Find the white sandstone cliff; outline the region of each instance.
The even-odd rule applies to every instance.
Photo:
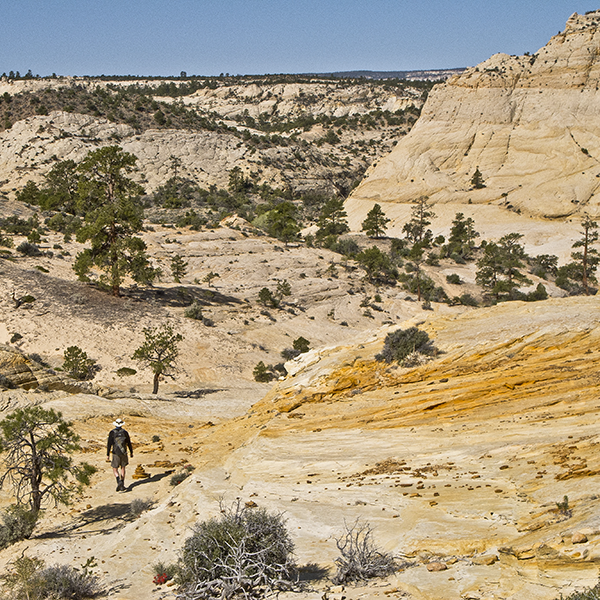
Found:
[[[402,139],[391,153],[374,166],[350,199],[377,202],[408,202],[425,194],[435,203],[495,204],[533,216],[559,218],[584,212],[597,216],[600,211],[600,10],[583,16],[576,13],[568,20],[565,30],[552,38],[547,45],[531,56],[511,56],[500,54],[433,89],[425,105],[421,117],[409,135]],[[475,191],[470,183],[476,168],[482,173],[486,187]]]

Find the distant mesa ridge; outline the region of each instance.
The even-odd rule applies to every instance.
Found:
[[[467,68],[454,68],[450,69],[415,70],[407,71],[374,71],[368,70],[346,71],[323,73],[312,73],[303,75],[328,77],[347,78],[362,78],[378,80],[385,79],[402,79],[414,81],[434,81],[443,80],[453,76],[458,75],[464,72]]]
[[[563,30],[534,54],[519,56],[499,54],[433,88],[412,131],[400,140],[392,152],[373,166],[349,200],[407,203],[424,194],[436,203],[493,204],[527,215],[552,218],[565,218],[585,212],[597,218],[600,212],[600,10],[583,15],[572,14]],[[482,173],[485,187],[474,189],[471,181],[477,168]]]

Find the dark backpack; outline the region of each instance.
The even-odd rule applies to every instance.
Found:
[[[121,428],[116,428],[114,431],[114,440],[113,453],[123,456],[127,455],[127,432]]]

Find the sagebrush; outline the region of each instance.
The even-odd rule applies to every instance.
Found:
[[[344,534],[335,540],[340,555],[335,561],[337,571],[333,578],[335,585],[378,577],[384,577],[396,571],[396,561],[391,554],[383,552],[376,547],[373,540],[372,529],[368,523],[363,523],[358,520],[351,525],[346,525]]]
[[[46,567],[42,559],[28,557],[24,555],[12,561],[9,569],[0,576],[3,585],[4,597],[11,600],[84,600],[97,597],[105,592],[98,577],[91,572],[95,564],[92,557],[79,570],[67,565],[57,565]]]
[[[239,594],[260,596],[263,592],[290,588],[295,570],[293,555],[294,546],[286,527],[282,514],[271,514],[261,508],[249,508],[238,501],[230,508],[224,509],[220,516],[196,524],[190,537],[185,541],[178,563],[178,581],[180,585],[178,598],[182,600],[229,599]]]

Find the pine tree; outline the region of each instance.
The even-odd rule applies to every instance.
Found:
[[[187,272],[188,262],[183,259],[179,254],[175,254],[171,260],[170,266],[172,275],[176,283],[180,283],[182,278],[186,275]]]
[[[411,214],[411,218],[409,222],[404,225],[403,230],[407,239],[414,244],[420,244],[424,242],[428,245],[433,236],[432,231],[426,228],[431,224],[431,219],[437,217],[428,203],[428,196],[422,196],[414,201],[414,205]]]
[[[486,187],[484,181],[483,177],[477,166],[476,169],[471,179],[471,185],[472,185],[474,189],[481,189]]]
[[[147,259],[145,242],[134,234],[142,230],[143,209],[136,200],[144,190],[128,176],[134,169],[136,157],[116,146],[108,146],[89,153],[78,168],[81,174],[79,186],[78,212],[85,214],[85,224],[77,233],[77,240],[82,243],[90,241],[92,246],[78,254],[73,268],[81,280],[88,281],[90,269],[95,266],[107,273],[101,280],[111,286],[113,295],[119,296],[121,284],[126,274],[130,274],[137,282],[150,282],[158,275],[158,271],[152,268]]]
[[[366,218],[362,223],[362,231],[366,232],[367,236],[377,238],[382,237],[387,229],[387,223],[391,220],[385,216],[379,204],[375,204],[372,209],[368,213]]]

